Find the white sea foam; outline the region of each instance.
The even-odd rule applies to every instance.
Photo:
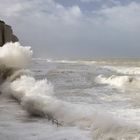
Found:
[[[135,89],[136,90],[138,89],[139,91],[140,87],[140,77],[128,76],[119,76],[113,75],[108,77],[102,76],[104,75],[100,75],[96,77],[95,82],[103,84],[108,84],[108,85],[116,87],[122,89],[120,88],[124,89],[129,90]]]
[[[38,58],[33,60],[42,60],[46,61],[50,63],[58,63],[71,64],[79,64],[88,65],[92,65],[98,63],[97,61],[93,61],[83,60],[58,60],[48,59],[44,59]]]
[[[65,125],[73,125],[81,127],[90,129],[94,139],[104,140],[113,138],[112,139],[116,140],[125,139],[130,140],[128,139],[136,138],[140,136],[139,128],[137,127],[123,122],[123,124],[119,121],[114,119],[108,115],[104,115],[107,113],[100,109],[98,111],[91,106],[87,105],[69,103],[56,98],[53,94],[53,85],[46,79],[40,80],[36,80],[28,70],[21,69],[21,70],[17,69],[10,77],[8,77],[1,87],[3,94],[7,94],[11,95],[18,100],[23,107],[31,114],[36,115],[44,116],[50,119],[57,120],[60,124]],[[27,65],[31,58],[32,52],[29,47],[23,47],[18,43],[9,43],[2,47],[4,47],[0,53],[0,64],[4,64],[8,67],[15,67],[22,68]],[[113,78],[115,84],[117,79],[115,77],[108,79],[100,76],[98,79],[100,79],[106,83],[111,83]],[[122,84],[126,82],[131,82],[131,78],[125,77]]]
[[[98,75],[100,76],[96,76],[98,77],[94,80],[98,83],[107,84],[119,87],[121,87],[130,82],[131,82],[132,79],[133,81],[133,78],[128,76],[117,76],[113,75],[108,77],[102,76],[104,75]]]
[[[135,126],[135,128],[133,125],[124,123],[124,122],[119,120],[119,121],[112,118],[108,116],[104,117],[105,116],[96,116],[98,117],[96,121],[93,125],[92,130],[93,139],[96,140],[139,140],[140,138],[140,131],[139,127]]]

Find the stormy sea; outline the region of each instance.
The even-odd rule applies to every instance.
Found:
[[[103,59],[81,60],[56,60],[37,58],[32,58],[33,53],[31,47],[21,46],[20,43],[8,43],[0,48],[0,140],[140,140],[140,59]]]

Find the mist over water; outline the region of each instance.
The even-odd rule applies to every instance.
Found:
[[[65,127],[69,127],[72,129],[76,128],[80,131],[88,131],[88,134],[84,136],[79,133],[78,138],[83,139],[88,138],[86,139],[101,140],[140,140],[140,106],[139,101],[140,97],[139,92],[140,74],[138,65],[131,65],[128,60],[124,63],[120,61],[112,62],[114,61],[99,61],[95,60],[91,61],[76,61],[62,60],[58,61],[38,59],[32,60],[32,55],[33,53],[30,47],[24,47],[19,44],[21,43],[6,43],[0,50],[0,74],[1,86],[0,88],[3,95],[10,97],[14,97],[27,112],[32,115],[37,115],[53,121],[60,125],[60,129],[63,128],[65,133]],[[70,135],[66,137],[70,140]]]

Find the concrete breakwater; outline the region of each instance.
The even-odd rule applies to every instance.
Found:
[[[12,30],[11,26],[10,26],[6,24],[5,23],[5,22],[0,20],[0,46],[2,46],[7,42],[17,42],[18,40],[18,38],[13,34],[13,30]]]

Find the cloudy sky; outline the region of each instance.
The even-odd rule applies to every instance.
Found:
[[[19,37],[20,41],[24,45],[31,45],[34,51],[35,57],[54,58],[83,58],[106,57],[140,57],[140,0],[0,0],[0,19],[4,20],[8,24],[12,25],[15,34]]]

